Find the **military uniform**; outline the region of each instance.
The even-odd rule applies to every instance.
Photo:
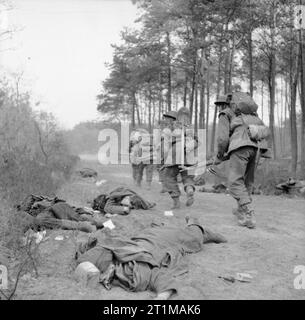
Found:
[[[158,162],[157,167],[159,175],[159,180],[162,184],[162,188],[161,193],[165,193],[168,191],[167,190],[164,185],[165,179],[165,170],[161,170],[164,166],[165,160],[167,156],[168,151],[172,132],[172,122],[176,120],[177,118],[177,112],[175,111],[170,111],[163,115],[163,126],[159,128],[161,131],[161,135],[160,140],[156,138],[156,141],[158,141],[158,144],[156,146],[157,156]]]
[[[229,172],[228,177],[229,191],[232,196],[238,203],[238,209],[234,211],[239,220],[239,224],[253,229],[255,226],[254,210],[251,206],[252,200],[251,196],[253,187],[257,153],[259,147],[258,142],[252,138],[249,133],[249,126],[257,126],[264,127],[264,125],[255,112],[244,114],[240,112],[233,111],[231,107],[228,107],[220,111],[219,116],[218,133],[217,142],[218,148],[217,159],[222,160],[225,155],[229,155]]]
[[[144,141],[138,141],[131,147],[130,152],[130,159],[132,166],[133,173],[133,178],[136,185],[140,187],[143,179],[144,169],[146,172],[146,180],[148,187],[150,187],[153,179],[153,172],[154,168],[153,159],[153,148],[152,144],[151,137],[149,137],[148,141],[142,142]]]
[[[174,202],[173,209],[180,208],[180,203],[179,198],[181,194],[178,183],[178,176],[180,174],[184,189],[187,195],[187,200],[186,205],[191,206],[194,201],[194,194],[195,190],[194,175],[190,174],[187,168],[196,164],[196,160],[193,155],[193,151],[198,147],[198,140],[194,136],[194,132],[189,124],[178,123],[180,114],[189,117],[189,112],[187,108],[182,108],[178,111],[177,120],[171,136],[171,143],[164,166],[165,166],[164,173],[164,180],[163,184],[164,188],[170,195]],[[181,168],[183,165],[184,169]]]

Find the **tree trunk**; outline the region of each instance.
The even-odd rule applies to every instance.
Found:
[[[275,23],[276,15],[274,7],[273,10],[273,14],[271,24],[271,53],[269,61],[270,61],[269,70],[269,79],[268,77],[269,83],[268,82],[269,88],[270,104],[269,117],[269,123],[271,134],[271,141],[273,148],[274,159],[277,159],[277,148],[275,132],[274,123],[274,115],[275,103],[276,81],[276,62],[275,39]]]
[[[188,77],[186,74],[185,81],[184,89],[183,102],[183,107],[186,107],[187,103],[187,99],[188,87]]]
[[[294,62],[293,59],[295,56],[291,56],[291,60],[290,83],[290,97],[291,101],[290,106],[290,113],[291,147],[291,153],[292,157],[291,166],[291,176],[295,178],[296,178],[297,167],[298,155],[298,141],[297,126],[296,105],[296,101],[298,81],[299,77],[300,65],[300,57],[298,53],[298,59],[296,67],[293,67]],[[295,70],[293,74],[293,69]]]
[[[171,97],[172,93],[171,84],[171,43],[170,36],[169,32],[166,32],[167,51],[167,70],[168,82],[167,93],[167,97],[168,111],[171,111]]]
[[[277,149],[275,133],[274,123],[274,119],[275,99],[275,79],[274,62],[274,58],[273,60],[272,58],[273,62],[271,62],[271,68],[269,78],[269,99],[270,103],[269,118],[269,123],[271,134],[271,138],[270,143],[272,144],[273,150],[274,159],[277,159]]]
[[[252,31],[249,31],[248,36],[248,46],[249,64],[249,84],[250,94],[252,98],[253,96],[254,89],[253,80],[253,44],[252,35]]]
[[[206,148],[208,148],[209,138],[209,118],[210,100],[210,60],[208,59],[207,71],[206,78],[206,89],[207,103],[206,120]]]
[[[230,52],[230,61],[229,68],[228,85],[228,91],[225,92],[232,92],[232,87],[233,71],[234,65],[235,47],[235,37],[233,34],[232,46],[232,50]]]
[[[195,93],[195,108],[194,127],[196,134],[198,131],[198,86],[196,82]]]
[[[262,80],[261,91],[261,106],[262,110],[261,111],[262,121],[264,121],[264,83]]]
[[[193,68],[192,72],[193,72],[192,78],[192,82],[190,98],[190,108],[191,122],[192,124],[193,110],[195,90],[196,82],[196,77],[197,59],[197,52],[196,55],[194,53]]]
[[[149,131],[151,134],[152,130],[152,96],[150,84],[149,85],[149,93],[148,110],[148,119]]]
[[[204,71],[203,54],[203,50],[202,48],[201,56],[201,60],[200,85],[200,107],[199,124],[199,128],[201,129],[205,129],[206,125],[205,124],[205,88]]]
[[[216,132],[217,112],[217,106],[215,105],[214,109],[214,113],[212,129],[211,137],[210,150],[211,154],[213,154],[215,150],[215,140]],[[217,83],[216,92],[216,96],[218,100],[220,94],[221,74],[221,64],[222,58],[221,60],[222,54],[222,45],[220,45],[219,55],[218,68]],[[226,85],[226,82],[230,82],[230,79],[229,81],[230,75],[229,78],[227,76],[224,84],[225,88],[224,87],[225,92],[229,92],[230,91],[226,91],[229,89],[229,84],[227,83]],[[228,86],[228,87],[226,90],[226,86]]]
[[[162,81],[161,77],[161,73],[159,73],[159,86],[158,93],[159,97],[158,98],[159,102],[158,111],[158,119],[159,123],[161,121],[162,111],[163,111],[162,108],[162,99],[163,101],[162,92],[162,86],[161,81]]]
[[[300,82],[300,88],[301,86],[300,94],[301,112],[302,110],[301,122],[302,120],[301,127],[301,178],[305,178],[305,69],[305,52],[303,34],[303,30],[300,30],[300,35],[299,39],[300,43],[299,47],[300,53],[300,75],[301,73]]]
[[[214,154],[215,148],[215,142],[216,130],[217,114],[218,110],[216,109],[218,109],[216,105],[215,104],[214,111],[213,124],[212,128],[211,139],[211,145],[210,150],[211,154]]]

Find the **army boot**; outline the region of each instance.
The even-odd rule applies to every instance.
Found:
[[[256,222],[254,214],[254,210],[249,206],[251,205],[243,205],[241,206],[240,207],[240,215],[238,218],[238,224],[241,226],[246,227],[250,229],[254,229],[256,226]]]
[[[254,210],[249,210],[246,214],[246,224],[247,228],[252,229],[256,228],[256,222]]]
[[[190,186],[189,185],[186,189],[187,198],[186,205],[187,206],[189,207],[190,205],[191,207],[194,202],[194,188]]]
[[[238,207],[233,209],[232,212],[233,215],[237,217],[238,220],[242,220],[242,219],[244,215],[244,213],[241,207],[241,206],[238,205]]]
[[[179,209],[180,207],[180,202],[179,197],[175,197],[171,199],[173,199],[173,205],[171,209]]]

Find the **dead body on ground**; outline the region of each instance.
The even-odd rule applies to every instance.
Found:
[[[179,279],[187,273],[187,264],[185,258],[186,255],[200,252],[204,244],[211,243],[223,243],[227,241],[224,237],[205,228],[195,219],[188,219],[187,224],[181,227],[163,223],[154,223],[148,228],[130,238],[108,235],[102,231],[97,233],[86,242],[80,244],[76,257],[79,264],[87,262],[91,263],[100,271],[101,275],[99,280],[108,290],[113,286],[120,286],[126,290],[134,292],[150,290],[157,293],[157,299],[166,299],[179,291],[180,284]]]

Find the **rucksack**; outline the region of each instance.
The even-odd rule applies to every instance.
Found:
[[[248,132],[250,139],[256,142],[263,140],[268,138],[270,134],[270,130],[257,115],[258,106],[250,95],[246,93],[240,92],[235,92],[228,95],[228,99],[234,107],[235,119],[232,121],[236,122],[234,126],[237,126],[237,122],[240,122],[240,125],[243,125],[247,127]]]

